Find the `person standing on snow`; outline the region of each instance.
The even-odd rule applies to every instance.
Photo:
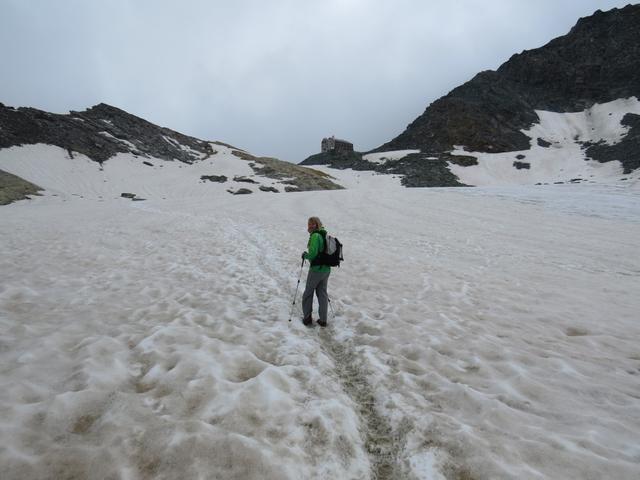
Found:
[[[307,251],[302,253],[302,258],[309,261],[310,265],[306,282],[306,287],[302,297],[303,324],[309,327],[312,323],[313,294],[317,294],[319,305],[319,317],[317,324],[325,328],[327,324],[328,296],[327,289],[331,268],[330,266],[321,264],[318,257],[324,250],[327,233],[318,217],[309,217],[307,230],[310,234],[307,247]]]

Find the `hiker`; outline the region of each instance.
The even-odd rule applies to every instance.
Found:
[[[302,258],[309,261],[310,265],[306,282],[306,287],[302,297],[303,324],[309,327],[312,323],[313,294],[317,294],[319,305],[319,318],[317,324],[325,328],[327,324],[328,296],[327,290],[329,275],[330,277],[331,267],[320,263],[318,257],[320,253],[324,251],[326,234],[326,230],[323,227],[322,223],[318,217],[310,217],[308,220],[307,230],[310,235],[308,240],[307,251],[302,253]]]

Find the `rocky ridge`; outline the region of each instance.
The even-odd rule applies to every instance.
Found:
[[[33,144],[44,144],[57,146],[66,150],[71,160],[80,153],[101,165],[118,154],[131,154],[144,164],[153,167],[159,161],[175,161],[190,165],[205,160],[217,154],[216,148],[230,149],[237,158],[248,161],[256,176],[282,182],[284,192],[332,189],[343,188],[331,181],[331,177],[321,172],[267,157],[256,157],[240,149],[221,142],[209,142],[185,135],[170,129],[158,126],[115,107],[102,103],[82,112],[73,111],[68,114],[55,114],[32,108],[14,108],[0,104],[0,149]],[[0,194],[7,196],[7,202],[24,198],[15,187],[15,179],[11,180],[11,195],[8,182],[9,176],[0,187]],[[198,177],[198,181],[227,182],[226,178],[217,177],[214,167],[209,175]],[[251,180],[260,191],[277,192],[281,191],[270,185],[262,185],[256,180]]]
[[[189,164],[213,154],[213,149],[209,143],[151,123],[115,107],[102,103],[82,112],[73,111],[68,114],[55,114],[32,108],[13,108],[0,104],[0,149],[19,145],[43,143],[58,146],[67,150],[71,155],[75,152],[83,154],[100,164],[119,153],[131,153],[142,157],[181,161]]]

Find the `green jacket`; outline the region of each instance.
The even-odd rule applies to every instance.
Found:
[[[304,258],[309,261],[310,264],[324,249],[324,240],[323,236],[319,231],[321,231],[326,235],[326,231],[323,227],[318,231],[315,231],[310,234],[307,247],[307,251]],[[330,272],[332,267],[325,265],[316,265],[314,266],[310,266],[310,270],[316,272]]]

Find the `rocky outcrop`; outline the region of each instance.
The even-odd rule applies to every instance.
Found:
[[[246,183],[257,184],[260,183],[255,180],[244,176],[234,176],[233,181],[237,182]]]
[[[209,143],[187,136],[166,128],[160,127],[117,108],[102,103],[82,112],[71,112],[67,115],[50,113],[31,108],[13,108],[0,104],[0,148],[22,145],[41,143],[55,145],[67,150],[72,157],[74,151],[83,154],[95,161],[101,163],[119,153],[131,153],[138,156],[180,161],[189,164],[213,154],[213,149]]]
[[[225,183],[228,179],[226,176],[222,175],[203,175],[199,178],[203,181],[210,181],[216,183]]]
[[[348,168],[361,171],[373,171],[385,174],[397,174],[402,176],[401,184],[408,187],[466,186],[458,181],[456,177],[448,169],[447,162],[451,162],[466,165],[471,165],[478,162],[474,157],[458,156],[446,154],[435,156],[430,154],[418,153],[410,154],[398,160],[388,160],[383,163],[370,162],[364,159],[362,153],[355,152],[345,153],[324,152],[307,158],[302,164],[315,165],[329,165],[333,168],[342,169]]]
[[[639,168],[640,168],[640,115],[628,113],[623,118],[621,122],[622,125],[629,127],[627,134],[622,139],[622,140],[614,145],[608,145],[603,142],[599,144],[587,145],[586,153],[587,157],[603,162],[617,160],[621,162],[623,166],[623,173],[627,174]]]
[[[323,172],[309,168],[304,167],[270,157],[257,157],[242,151],[234,150],[232,153],[239,158],[248,161],[255,174],[276,180],[283,184],[288,185],[284,188],[286,192],[296,191],[333,190],[344,188],[332,181],[333,177]]]
[[[228,190],[228,192],[233,194],[234,195],[240,195],[251,194],[253,193],[252,190],[245,188],[240,188],[240,189],[233,191],[235,190]]]
[[[42,188],[10,173],[0,170],[0,205],[7,205],[15,201],[27,199],[34,195],[38,195]]]
[[[401,159],[393,161],[388,161],[383,165],[387,173],[403,175],[401,182],[405,187],[458,187],[467,185],[460,182],[454,174],[452,174],[447,165],[447,162],[456,160],[455,156],[447,155],[442,155],[438,157],[429,154],[413,153]]]
[[[514,161],[513,164],[514,167],[519,170],[524,169],[530,169],[530,163],[518,161]]]
[[[452,150],[455,145],[463,145],[472,151],[499,152],[525,149],[529,147],[529,138],[519,131],[534,123],[538,118],[533,109],[515,90],[508,82],[500,83],[497,72],[487,71],[479,74],[469,82],[455,89],[448,95],[436,101],[400,135],[391,141],[374,150],[379,151],[418,149],[435,154]]]
[[[371,170],[375,168],[375,164],[370,163],[362,158],[362,153],[353,151],[349,152],[344,152],[328,151],[312,155],[300,163],[300,165],[328,165],[334,168],[340,169],[351,168],[355,170]]]

